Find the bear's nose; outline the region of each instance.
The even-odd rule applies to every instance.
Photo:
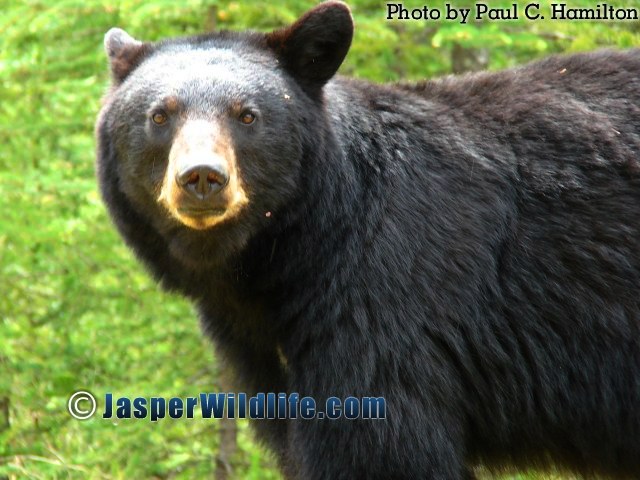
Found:
[[[222,191],[229,181],[227,170],[220,166],[202,165],[197,165],[185,169],[176,175],[176,180],[179,186],[188,193],[200,200],[204,200],[211,196]]]

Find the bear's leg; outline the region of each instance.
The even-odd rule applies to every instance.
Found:
[[[258,351],[251,348],[244,342],[227,337],[223,339],[216,336],[214,340],[216,347],[216,352],[221,361],[220,368],[231,368],[233,372],[232,379],[234,392],[245,392],[250,397],[260,392],[266,393],[271,392],[277,393],[286,391],[286,382],[281,362],[276,352],[270,352]],[[287,479],[294,478],[291,463],[286,457],[287,449],[287,420],[264,420],[251,420],[250,424],[259,441],[265,445],[274,453],[279,466]]]
[[[376,356],[361,336],[360,342],[343,342],[333,342],[334,349],[320,344],[306,349],[298,362],[292,362],[290,370],[291,392],[298,392],[300,396],[312,396],[316,402],[317,412],[327,412],[331,408],[326,405],[327,396],[334,396],[343,401],[348,397],[384,397],[386,404],[385,419],[346,418],[330,419],[326,417],[307,420],[299,418],[289,422],[288,456],[296,461],[300,470],[298,478],[307,480],[362,479],[408,479],[427,478],[431,480],[470,480],[474,476],[465,467],[465,445],[464,420],[450,395],[438,385],[435,370],[430,376],[427,367],[421,372],[424,383],[406,382],[408,372],[390,373],[375,367],[389,360]],[[360,362],[354,361],[353,350],[340,351],[339,345],[351,346],[360,353]]]
[[[300,470],[298,478],[307,480],[372,479],[410,479],[427,478],[431,480],[470,480],[474,478],[472,472],[464,467],[459,440],[452,436],[444,424],[432,424],[428,427],[403,431],[404,422],[400,423],[388,420],[330,420],[324,419],[291,421],[290,456],[297,459]]]

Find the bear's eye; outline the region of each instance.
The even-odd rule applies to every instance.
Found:
[[[152,121],[157,125],[162,125],[166,123],[168,118],[166,113],[162,111],[156,111],[158,112],[154,112],[151,116]]]
[[[253,124],[256,118],[255,114],[249,111],[244,111],[240,116],[239,118],[241,122],[245,125],[248,125]]]

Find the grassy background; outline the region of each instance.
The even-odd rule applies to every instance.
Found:
[[[220,376],[211,347],[201,336],[192,308],[180,298],[161,293],[118,238],[100,202],[94,177],[94,142],[92,129],[108,77],[101,37],[112,26],[121,26],[137,37],[148,40],[217,28],[265,30],[288,23],[316,2],[303,0],[287,0],[275,3],[203,0],[102,0],[14,1],[0,0],[0,478],[89,478],[101,479],[213,477],[218,456],[220,424],[212,420],[142,421],[73,420],[66,411],[66,400],[73,391],[87,387],[99,397],[109,390],[119,396],[187,396],[220,389]],[[487,22],[464,25],[442,22],[386,22],[383,2],[351,0],[357,27],[355,41],[341,72],[380,81],[427,77],[451,72],[455,52],[467,54],[493,70],[556,52],[587,50],[603,46],[627,47],[640,44],[639,22]],[[238,450],[231,460],[232,478],[262,479],[279,478],[268,455],[254,444],[246,422],[238,425]],[[620,0],[616,5],[640,7],[640,0]],[[419,7],[425,2],[406,1],[404,6]],[[547,478],[533,473],[513,478]],[[595,5],[596,1],[575,1],[574,5]],[[443,0],[429,5],[442,8]],[[493,1],[492,6],[512,3]]]

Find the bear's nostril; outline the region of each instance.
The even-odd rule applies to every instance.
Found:
[[[188,177],[186,183],[188,185],[194,185],[198,183],[200,175],[199,174],[197,171],[193,171]]]
[[[216,183],[220,185],[224,185],[227,181],[220,176],[217,172],[209,172],[207,176],[207,181],[210,183]]]

